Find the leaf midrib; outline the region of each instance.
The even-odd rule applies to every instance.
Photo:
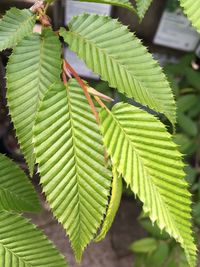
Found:
[[[27,262],[26,258],[25,260],[24,257],[20,257],[17,253],[14,252],[4,244],[3,243],[0,238],[0,244],[13,255],[17,257],[16,258],[20,259],[18,260],[24,263],[26,265],[24,266],[30,267],[34,267],[34,265],[30,264],[32,263]]]
[[[42,70],[43,53],[45,41],[45,38],[40,36],[38,36],[39,38],[39,43],[40,41],[39,47],[40,47],[38,55],[39,55],[38,69],[37,74],[37,87],[35,88],[37,95],[37,100],[33,108],[34,108],[34,110],[33,114],[34,118],[32,122],[32,125],[34,125],[36,117],[36,112],[38,108],[40,101],[40,92],[42,92],[42,81],[42,75],[41,68]],[[33,142],[32,143],[34,134],[32,133],[30,142],[29,146],[30,145],[32,151],[32,155],[31,153],[29,161],[33,164],[33,170],[34,168],[35,158]]]
[[[75,128],[73,124],[73,115],[72,107],[70,99],[69,87],[66,87],[66,91],[68,106],[69,110],[68,114],[69,114],[71,129],[72,140],[74,159],[75,163],[76,175],[77,186],[78,204],[78,215],[79,219],[78,228],[79,236],[82,236],[82,231],[81,227],[82,223],[81,214],[82,214],[81,209],[80,192],[79,177],[79,173],[78,168],[79,170],[76,149],[76,141],[75,132],[74,128]],[[80,248],[82,248],[82,246],[79,241]]]
[[[42,69],[43,53],[45,41],[45,38],[43,37],[41,38],[40,39],[40,43],[39,58],[38,76],[38,84],[37,89],[38,87],[37,94],[38,102],[37,100],[36,110],[38,106],[38,105],[40,101],[40,94],[38,93],[42,92],[41,87],[42,81],[41,83],[42,74],[41,69]]]

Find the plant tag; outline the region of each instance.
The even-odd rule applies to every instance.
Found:
[[[183,13],[177,0],[177,4],[175,0],[168,0],[167,3],[166,8],[164,11],[154,39],[154,43],[160,45],[166,46],[172,48],[185,51],[194,51],[200,39],[200,36],[192,26],[188,19],[187,18]]]

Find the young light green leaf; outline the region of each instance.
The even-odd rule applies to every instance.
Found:
[[[35,190],[23,171],[17,165],[4,155],[0,154],[0,211],[4,210],[11,211],[25,212],[26,211],[34,212],[40,210],[40,205]]]
[[[143,19],[145,14],[150,6],[152,2],[152,0],[136,0],[137,12],[138,15],[141,21]]]
[[[122,183],[122,177],[118,174],[117,170],[113,165],[113,175],[112,188],[111,197],[104,221],[102,227],[100,234],[96,237],[95,241],[98,242],[105,238],[105,237],[111,226],[114,220],[120,204],[122,193],[122,188],[123,190]]]
[[[5,267],[31,267],[35,266],[40,267],[66,267],[68,266],[63,257],[53,245],[41,231],[37,229],[35,225],[31,224],[28,220],[20,216],[13,213],[6,212],[1,211],[0,214],[0,266]]]
[[[111,172],[105,167],[104,150],[102,139],[95,118],[82,90],[75,80],[70,80],[66,89],[63,84],[55,84],[47,91],[41,104],[37,116],[34,132],[34,140],[36,156],[36,160],[39,165],[39,171],[41,175],[41,181],[43,189],[54,214],[58,220],[66,230],[71,242],[77,261],[80,261],[84,249],[93,238],[101,224],[107,207],[111,184]]]
[[[190,194],[187,189],[188,185],[184,179],[185,174],[183,170],[184,165],[181,159],[181,155],[176,146],[172,141],[170,134],[166,131],[165,126],[152,115],[136,107],[122,103],[118,103],[109,114],[106,110],[102,110],[100,118],[102,126],[101,127],[104,138],[104,143],[111,158],[118,171],[124,178],[126,182],[143,203],[143,210],[148,213],[152,221],[157,223],[160,228],[165,230],[180,243],[184,250],[190,266],[195,266],[196,260],[196,248],[193,237],[191,219],[191,203]]]
[[[151,55],[136,37],[133,33],[129,32],[127,28],[117,21],[105,16],[90,14],[84,14],[73,18],[69,25],[69,31],[67,31],[63,28],[61,28],[60,33],[73,51],[76,52],[79,57],[84,60],[89,67],[96,73],[100,74],[103,80],[108,81],[110,86],[118,89],[121,93],[125,93],[128,97],[132,97],[143,104],[148,106],[158,112],[164,113],[173,124],[175,123],[175,113],[176,108],[172,92],[167,80],[157,62],[153,60]]]
[[[22,10],[16,9],[18,8],[13,7],[8,11],[7,12],[0,21],[0,51],[1,51],[7,48],[11,48],[13,47],[26,36],[30,35],[32,33],[36,18],[34,14],[30,11],[26,9]]]
[[[42,35],[34,34],[29,37],[24,39],[14,50],[9,60],[7,68],[7,94],[9,110],[13,121],[20,147],[24,155],[31,174],[33,171],[35,161],[35,157],[33,151],[33,144],[32,142],[33,134],[32,130],[39,101],[41,100],[45,92],[51,84],[59,80],[60,80],[61,66],[61,46],[58,38],[51,29],[47,29],[43,31]]]
[[[198,31],[200,34],[200,6],[199,1],[187,0],[180,0],[180,4],[183,8],[184,12],[187,16],[191,22],[192,24]]]
[[[151,253],[157,249],[158,245],[158,243],[156,239],[152,238],[143,238],[143,239],[136,241],[130,245],[129,249],[133,252],[138,253]]]
[[[126,8],[133,12],[137,12],[136,11],[134,7],[130,1],[128,0],[81,0],[79,1],[86,2],[90,2],[103,3],[112,5],[121,7]]]

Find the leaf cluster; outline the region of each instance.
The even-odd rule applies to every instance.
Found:
[[[104,238],[114,219],[120,203],[123,179],[135,195],[142,201],[144,210],[160,229],[164,230],[181,245],[190,266],[196,266],[196,247],[193,236],[191,217],[191,197],[185,177],[182,155],[173,141],[165,126],[158,118],[159,113],[163,114],[175,128],[176,120],[176,106],[172,90],[161,68],[137,37],[118,21],[102,15],[82,14],[72,19],[67,29],[61,28],[58,34],[52,31],[43,2],[40,7],[29,10],[10,9],[0,21],[0,49],[13,48],[6,70],[8,107],[20,146],[28,166],[31,177],[36,169],[41,175],[41,186],[54,215],[63,226],[70,239],[77,261],[80,261],[85,248],[92,240],[99,241]],[[9,266],[10,260],[17,266],[67,266],[62,257],[42,234],[23,218],[7,211],[18,212],[38,208],[34,193],[20,169],[15,173],[13,164],[1,154],[2,161],[0,174],[2,189],[0,206],[3,210],[0,222],[3,233],[0,237],[2,266]],[[62,37],[72,50],[96,73],[113,88],[140,103],[140,107],[121,102],[110,108],[100,100],[113,101],[110,97],[100,93],[80,78],[72,67],[62,56],[61,42],[58,37]],[[138,14],[142,18],[151,1],[137,1]],[[114,4],[133,9],[128,0],[118,1],[95,1]],[[42,34],[33,33],[33,27],[37,18],[42,24]],[[7,180],[7,175],[15,177]],[[18,229],[16,237],[14,229]]]

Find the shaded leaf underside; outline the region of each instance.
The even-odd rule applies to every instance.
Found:
[[[7,95],[10,114],[16,130],[16,134],[22,151],[28,164],[30,172],[32,173],[35,161],[35,157],[33,151],[33,141],[32,143],[33,134],[32,129],[34,124],[36,112],[38,107],[39,101],[42,99],[43,95],[50,85],[60,79],[61,65],[61,50],[60,43],[56,35],[49,29],[43,31],[42,35],[34,34],[22,41],[14,50],[9,60],[7,68]]]
[[[0,153],[0,210],[15,211],[39,211],[40,209],[39,201],[36,193],[33,187],[23,171],[13,162],[8,158]]]
[[[0,266],[5,267],[55,267],[68,267],[64,259],[54,247],[52,243],[49,241],[45,235],[26,219],[18,215],[7,212],[0,212]]]

